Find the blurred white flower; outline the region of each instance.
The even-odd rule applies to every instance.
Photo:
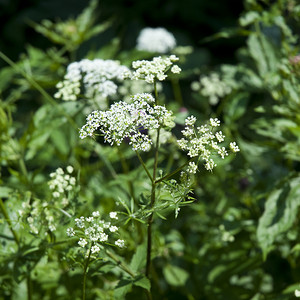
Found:
[[[137,40],[137,44],[136,49],[144,51],[162,53],[166,53],[175,48],[176,44],[176,41],[173,34],[168,31],[164,28],[158,27],[160,28],[150,28],[148,27],[141,30]]]
[[[67,72],[63,80],[57,84],[58,92],[53,96],[56,98],[60,98],[67,101],[75,101],[83,90],[83,92],[85,97],[89,99],[95,97],[104,97],[115,95],[117,92],[117,86],[115,81],[121,81],[124,79],[124,75],[130,72],[127,67],[120,65],[119,61],[96,59],[92,60],[84,59],[80,61],[71,63],[67,68]]]

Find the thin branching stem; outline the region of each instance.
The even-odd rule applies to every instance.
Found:
[[[118,259],[113,253],[106,249],[105,250],[106,254],[113,260],[114,260],[121,269],[127,273],[132,277],[134,278],[135,276],[134,272],[131,270],[130,270],[128,266],[127,266]]]
[[[88,268],[90,260],[91,253],[91,249],[93,244],[92,243],[89,249],[88,258],[87,256],[86,262],[84,267],[83,278],[82,297],[82,300],[85,300],[86,298],[86,281]]]
[[[154,160],[153,169],[152,182],[151,195],[150,206],[152,210],[154,206],[156,199],[156,177],[158,161],[159,144],[160,132],[160,128],[157,129],[157,134],[155,147]],[[152,231],[153,215],[153,211],[148,218],[147,225],[148,225],[147,230],[147,240],[146,267],[145,274],[148,279],[150,275],[151,262],[152,242]],[[156,104],[157,106],[158,102],[158,94],[156,81],[154,83],[155,105]],[[151,299],[151,293],[147,294],[148,299]]]
[[[148,176],[151,181],[152,183],[153,181],[153,179],[149,171],[141,157],[138,152],[139,151],[135,151],[138,158],[143,167],[146,172]]]
[[[26,278],[27,292],[27,300],[32,300],[32,286],[31,275],[29,271]]]

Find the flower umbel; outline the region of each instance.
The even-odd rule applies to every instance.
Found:
[[[57,84],[58,91],[54,96],[57,98],[62,98],[63,100],[72,101],[76,100],[80,94],[83,87],[84,95],[87,98],[92,98],[100,95],[104,97],[115,95],[117,91],[117,86],[115,82],[123,80],[125,74],[129,73],[129,69],[127,67],[120,65],[119,61],[96,59],[94,60],[84,59],[80,61],[71,63],[68,67],[66,75],[64,76],[64,80]]]
[[[48,182],[49,189],[51,193],[51,198],[45,201],[36,198],[22,202],[22,210],[19,210],[19,215],[24,218],[29,226],[29,229],[31,233],[37,234],[49,232],[54,232],[60,224],[59,222],[62,220],[64,215],[68,215],[68,210],[74,202],[73,200],[78,190],[78,186],[75,177],[71,176],[73,172],[73,166],[68,166],[65,172],[62,168],[58,168],[55,172],[50,173],[50,179]]]
[[[136,80],[140,80],[140,79],[144,80],[149,83],[154,83],[155,80],[162,81],[166,79],[167,77],[166,73],[170,68],[172,73],[180,73],[181,69],[176,65],[172,64],[180,59],[174,55],[170,55],[169,57],[154,57],[152,61],[144,60],[140,60],[132,62],[132,66],[135,70],[132,75],[130,79]]]
[[[168,121],[172,115],[172,112],[167,110],[165,107],[154,104],[154,99],[151,94],[144,93],[132,96],[132,103],[127,103],[122,101],[114,104],[106,111],[93,111],[87,118],[87,123],[80,129],[80,138],[84,138],[88,136],[93,136],[95,131],[98,130],[104,135],[104,141],[109,143],[111,145],[115,144],[119,146],[124,139],[128,139],[133,150],[149,151],[152,143],[151,138],[143,131],[151,129],[156,129],[162,127],[169,127],[169,123]]]
[[[151,28],[147,27],[142,30],[139,35],[137,41],[137,49],[140,50],[144,51],[162,53],[166,53],[176,47],[176,41],[173,34],[168,31],[164,28]]]
[[[223,159],[228,155],[228,153],[225,147],[218,145],[224,141],[225,137],[221,131],[216,131],[216,128],[220,126],[220,121],[216,118],[211,118],[208,124],[203,125],[199,127],[195,127],[196,119],[194,116],[189,116],[185,121],[185,127],[182,131],[184,138],[177,141],[180,149],[188,152],[187,154],[190,158],[197,157],[205,161],[204,167],[211,172],[216,165],[213,158],[216,153]],[[192,173],[196,173],[197,165],[193,163],[189,163],[188,172]],[[235,142],[230,143],[230,148],[232,152],[238,152],[239,148]]]
[[[100,217],[100,213],[97,211],[92,213],[91,217],[81,217],[75,219],[75,228],[71,227],[67,229],[67,236],[72,237],[76,236],[79,238],[78,245],[81,247],[86,249],[91,246],[91,253],[95,254],[96,253],[100,252],[101,248],[104,244],[114,244],[121,248],[125,246],[125,241],[121,239],[113,240],[120,235],[118,232],[119,228],[116,226],[111,224],[111,222],[106,222]]]
[[[201,76],[199,80],[192,83],[191,88],[195,91],[200,91],[201,94],[209,99],[209,103],[212,105],[216,105],[219,101],[220,98],[222,98],[231,93],[232,89],[228,82],[226,82],[222,81],[219,74],[214,72],[207,76]]]

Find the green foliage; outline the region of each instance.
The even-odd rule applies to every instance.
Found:
[[[203,40],[201,46],[205,47],[211,41],[240,38],[244,45],[236,50],[236,62],[212,66],[202,60],[203,50],[177,47],[174,51],[180,58],[182,73],[170,75],[160,88],[146,86],[159,98],[160,104],[173,111],[175,126],[172,130],[160,133],[161,144],[149,152],[134,152],[128,144],[124,143],[118,147],[104,143],[102,136],[79,140],[79,129],[86,121],[86,115],[96,108],[83,97],[77,101],[62,101],[52,97],[57,91],[56,84],[63,80],[67,66],[80,56],[87,41],[92,42],[93,37],[99,38],[117,20],[101,21],[96,13],[97,1],[91,1],[89,5],[78,17],[63,21],[44,21],[40,24],[30,24],[54,45],[47,50],[28,45],[18,61],[12,63],[8,53],[0,53],[1,59],[7,63],[0,73],[0,299],[45,299],[150,299],[182,299],[292,299],[300,281],[299,203],[300,119],[299,114],[300,92],[299,19],[300,5],[295,1],[267,1],[246,0],[244,9],[235,28],[227,28]],[[215,161],[218,166],[210,173],[198,165],[198,173],[180,175],[190,161],[176,143],[184,126],[184,119],[192,114],[202,121],[217,117],[224,123],[222,131],[231,140],[236,140],[241,152]],[[76,218],[91,216],[93,212],[109,218],[111,212],[117,212],[117,219],[112,218],[118,228],[116,239],[124,240],[125,248],[108,241],[92,254],[92,241],[89,250],[78,245],[78,239],[66,234]],[[134,49],[125,49],[120,35],[98,49],[91,47],[83,58],[118,59],[121,65],[131,66],[132,61],[139,59],[152,59],[155,54]],[[62,167],[63,174],[76,179],[75,187],[55,196],[50,174]],[[132,87],[127,83],[119,86],[116,95],[106,97],[106,106],[123,99],[122,88],[128,92]],[[204,80],[213,78],[210,74],[216,74],[224,89]],[[151,236],[152,248],[148,252],[149,231]],[[74,173],[67,173],[68,166],[74,167]]]

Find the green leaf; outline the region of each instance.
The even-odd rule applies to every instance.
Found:
[[[133,284],[136,286],[142,287],[143,288],[149,291],[150,291],[151,285],[150,281],[149,280],[149,279],[144,276],[140,276],[134,280]]]
[[[224,116],[226,124],[227,123],[231,123],[237,120],[242,117],[245,113],[247,108],[249,98],[249,94],[246,92],[240,92],[235,95],[231,98],[229,103],[225,106],[224,112],[225,112]]]
[[[146,260],[146,244],[142,244],[138,246],[135,253],[132,258],[130,265],[130,269],[134,272],[138,272],[141,268],[145,266]]]
[[[295,86],[292,85],[291,81],[287,80],[283,80],[283,86],[284,90],[288,95],[289,99],[298,104],[300,103],[300,99],[297,90],[296,91]]]
[[[260,75],[263,76],[269,71],[267,61],[267,59],[263,49],[258,35],[254,34],[251,34],[247,42],[250,54],[256,63],[257,68]]]
[[[163,273],[166,280],[170,285],[177,286],[184,286],[189,276],[188,272],[187,272],[183,269],[177,266],[174,266],[169,264],[163,269]]]
[[[239,21],[240,25],[244,27],[249,25],[253,23],[257,20],[258,20],[260,16],[259,15],[256,11],[251,11],[247,12],[244,16],[240,17]]]
[[[260,217],[257,232],[257,236],[258,242],[263,252],[263,256],[266,260],[267,255],[275,244],[276,239],[278,235],[283,233],[289,230],[293,225],[297,217],[298,211],[300,204],[300,191],[299,187],[300,183],[300,177],[293,179],[286,183],[281,187],[273,191],[268,198],[265,204],[265,210],[262,216]]]
[[[123,279],[122,281],[121,279],[114,291],[114,299],[124,299],[125,295],[132,289],[132,281],[127,279]]]

